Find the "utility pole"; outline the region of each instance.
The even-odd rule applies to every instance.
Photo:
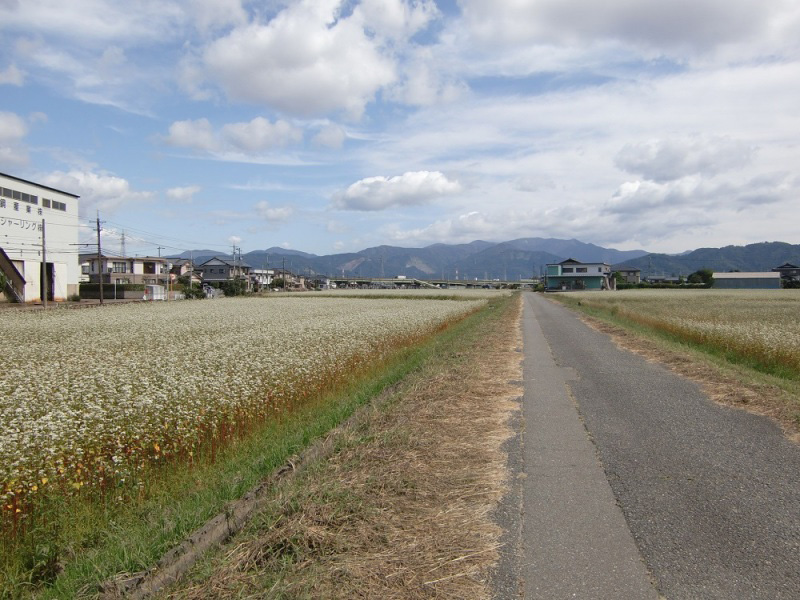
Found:
[[[43,217],[42,222],[42,286],[41,297],[44,308],[47,308],[48,290],[49,285],[46,255],[45,220]]]
[[[97,263],[99,278],[99,295],[100,305],[104,304],[103,285],[102,259],[101,246],[101,231],[99,215],[99,211],[97,211],[96,230],[97,228]]]
[[[285,261],[285,257],[283,257],[282,265],[283,264],[282,270],[282,274],[284,293],[286,290],[286,278]]]

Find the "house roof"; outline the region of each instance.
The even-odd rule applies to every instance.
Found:
[[[170,261],[165,257],[130,256],[124,256],[117,254],[105,252],[101,252],[101,259],[119,260],[150,261],[163,262],[165,263]],[[97,252],[87,252],[83,253],[79,253],[79,260],[96,259],[97,257]]]
[[[780,278],[780,273],[772,271],[767,272],[714,272],[713,275],[714,279],[767,279]]]
[[[623,266],[619,266],[614,269],[615,272],[624,271],[637,272],[641,272],[641,269],[633,267]]]
[[[565,260],[558,263],[548,263],[548,266],[553,265],[596,265],[611,266],[607,263],[603,262],[588,262],[584,263],[573,258],[569,258]]]
[[[787,262],[782,265],[774,268],[776,269],[796,269],[800,268],[800,267]]]
[[[200,267],[207,265],[210,263],[215,264],[224,264],[228,266],[234,267],[236,266],[244,268],[252,268],[252,266],[242,261],[234,261],[230,259],[214,256],[203,262],[198,265]]]

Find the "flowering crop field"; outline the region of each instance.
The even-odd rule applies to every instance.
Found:
[[[713,290],[630,290],[608,293],[574,293],[559,295],[558,299],[570,304],[578,301],[584,306],[598,309],[675,336],[754,363],[771,372],[794,380],[800,377],[800,290]]]
[[[462,301],[301,297],[297,298],[244,299],[107,306],[101,309],[33,312],[3,311],[0,321],[7,343],[0,360],[0,483],[4,528],[19,526],[41,494],[106,493],[111,487],[132,485],[143,468],[169,460],[191,461],[259,424],[291,410],[311,394],[345,382],[401,346],[413,343],[484,305],[485,300]]]

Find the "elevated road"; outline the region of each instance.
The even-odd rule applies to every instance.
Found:
[[[535,285],[538,281],[528,279],[518,280],[476,279],[469,280],[465,279],[456,280],[444,279],[395,278],[379,277],[349,277],[329,277],[330,281],[336,283],[337,287],[389,288],[413,287],[418,288],[496,288],[513,286],[528,287]]]

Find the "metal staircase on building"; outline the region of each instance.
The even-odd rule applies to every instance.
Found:
[[[4,276],[5,286],[3,290],[12,301],[19,303],[24,303],[24,292],[25,280],[21,273],[16,268],[11,260],[2,248],[0,248],[0,271]]]

